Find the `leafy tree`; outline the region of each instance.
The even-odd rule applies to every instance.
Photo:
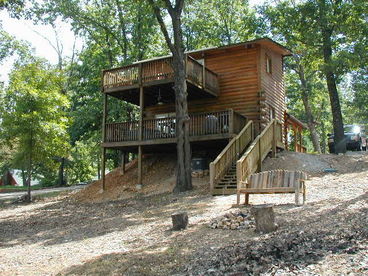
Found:
[[[169,0],[163,1],[148,0],[157,19],[166,42],[172,54],[173,58],[174,84],[175,96],[176,122],[177,148],[177,179],[174,192],[180,192],[192,189],[191,172],[191,153],[189,137],[189,120],[187,98],[186,70],[181,17],[182,15],[184,4],[184,0],[176,0],[173,5]],[[172,29],[172,37],[170,37],[167,25],[165,24],[161,9],[162,3],[164,6],[166,11],[169,15],[171,19]]]
[[[241,42],[252,39],[263,33],[263,26],[262,21],[257,18],[255,10],[249,6],[248,0],[226,0],[222,1],[200,0],[194,0],[186,3],[183,16],[183,34],[185,41],[186,50],[191,50],[200,48],[220,46],[235,43]]]
[[[36,175],[38,169],[42,166],[55,171],[57,164],[55,161],[55,156],[66,156],[68,151],[68,141],[67,128],[69,120],[64,111],[68,106],[68,101],[66,97],[60,93],[59,84],[61,82],[60,75],[56,74],[54,69],[45,62],[36,58],[33,62],[17,66],[10,74],[10,84],[4,89],[1,106],[2,112],[1,128],[7,145],[14,151],[11,157],[11,161],[14,167],[22,169],[27,173],[28,196],[28,200],[31,200],[31,178]]]
[[[310,50],[315,52],[316,57],[322,60],[319,70],[323,75],[326,81],[333,118],[333,123],[335,136],[336,152],[344,152],[346,149],[344,141],[343,122],[343,118],[341,112],[341,106],[337,86],[343,75],[351,70],[349,61],[349,57],[355,56],[351,46],[355,43],[350,34],[353,29],[360,25],[364,27],[360,18],[364,17],[367,5],[366,1],[356,0],[358,1],[342,0],[337,1],[317,0],[307,0],[296,3],[293,1],[279,1],[276,7],[278,11],[272,23],[282,30],[290,30],[285,36],[287,41],[292,41],[301,43]]]

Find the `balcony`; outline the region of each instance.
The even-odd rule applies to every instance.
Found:
[[[142,130],[138,121],[115,123],[107,123],[105,126],[105,137],[103,147],[123,147],[143,145],[165,144],[176,143],[176,138],[175,117],[162,117],[164,118],[144,119],[142,122]],[[246,118],[232,110],[227,110],[223,111],[190,114],[189,129],[190,142],[226,139],[234,137],[246,125]]]
[[[144,106],[156,105],[158,96],[165,103],[175,103],[175,94],[172,88],[174,81],[174,74],[172,66],[172,57],[158,59],[145,61],[138,63],[118,68],[111,69],[103,71],[103,92],[115,97],[137,105],[139,105],[139,88],[144,86]],[[218,76],[199,62],[187,55],[186,56],[186,75],[188,96],[188,100],[217,97],[219,92]]]

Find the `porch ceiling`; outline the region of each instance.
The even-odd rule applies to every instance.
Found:
[[[171,104],[175,103],[175,93],[173,87],[174,83],[172,81],[151,86],[143,87],[144,91],[144,106],[146,107],[155,105],[159,104],[158,103],[159,94],[161,97],[160,101],[164,104]],[[133,88],[123,90],[111,89],[106,89],[106,93],[114,97],[139,106],[139,87],[131,87]],[[187,80],[188,101],[206,98],[212,98],[216,96],[211,93],[203,89],[202,89],[188,81]]]

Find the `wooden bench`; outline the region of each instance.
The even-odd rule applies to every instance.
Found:
[[[295,201],[298,206],[299,204],[299,194],[303,192],[303,205],[306,198],[306,193],[305,180],[309,179],[305,172],[299,171],[273,170],[272,171],[267,171],[253,174],[248,177],[246,182],[241,182],[241,187],[238,187],[237,193],[238,199],[238,203],[240,198],[240,194],[245,194],[245,204],[248,205],[249,203],[249,194],[263,194],[286,193],[295,193]]]

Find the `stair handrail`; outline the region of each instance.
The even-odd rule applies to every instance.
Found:
[[[277,145],[282,145],[282,123],[275,119],[273,119],[260,134],[256,137],[248,148],[242,156],[236,163],[237,187],[237,204],[241,203],[240,202],[240,193],[241,189],[246,182],[247,178],[258,170],[261,171],[262,162],[266,157],[268,153],[272,150],[273,157],[276,155],[276,149]]]
[[[233,138],[228,144],[221,152],[213,162],[211,162],[209,166],[210,170],[210,188],[212,194],[215,186],[221,179],[229,169],[234,162],[245,148],[254,138],[253,121],[249,121],[243,128],[236,137]]]

